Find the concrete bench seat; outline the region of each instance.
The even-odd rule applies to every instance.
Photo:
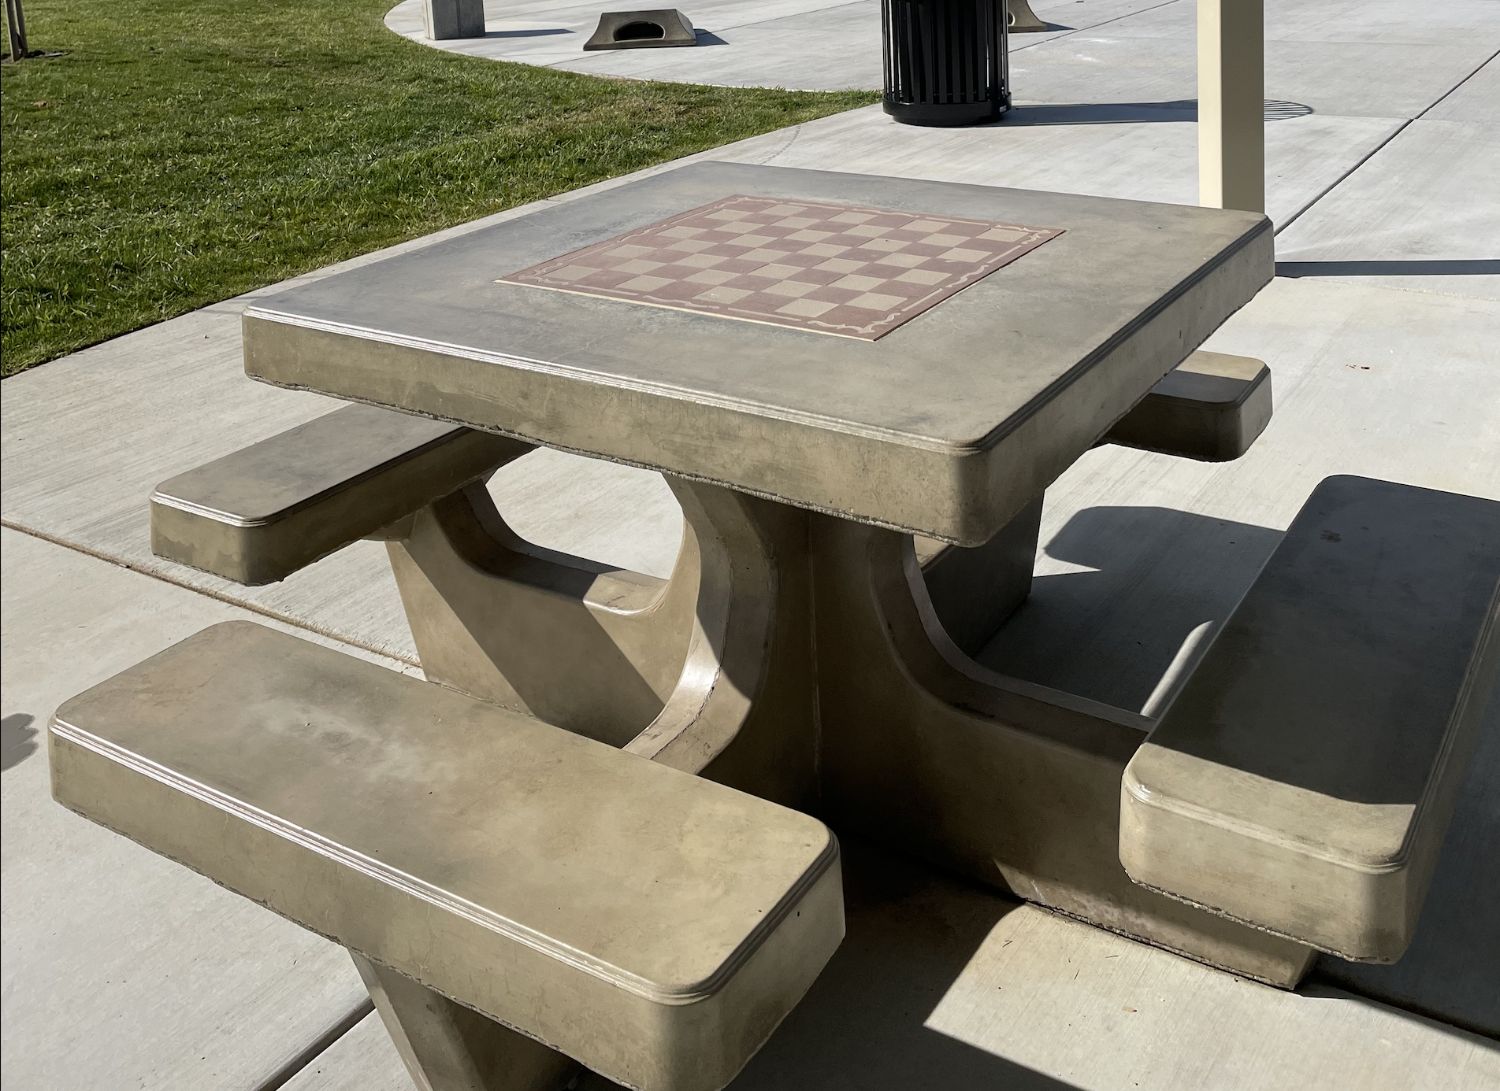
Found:
[[[1328,479],[1318,488],[1173,704],[1127,765],[1122,779],[1120,857],[1127,872],[1139,884],[1347,959],[1388,963],[1400,957],[1410,941],[1486,704],[1500,686],[1500,503],[1350,476]]]
[[[1105,435],[1104,442],[1205,461],[1229,461],[1241,457],[1264,430],[1272,417],[1272,391],[1269,368],[1258,359],[1198,350],[1165,377]]]
[[[151,495],[151,546],[156,555],[250,586],[276,582],[485,475],[530,449],[515,440],[421,417],[365,405],[350,405],[165,481]]]
[[[811,817],[249,622],[212,627],[69,701],[57,712],[49,735],[54,795],[60,802],[383,966],[529,1036],[626,1086],[667,1091],[720,1088],[732,1078],[804,993],[843,937],[838,847],[828,829]]]

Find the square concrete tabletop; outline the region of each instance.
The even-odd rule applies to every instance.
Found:
[[[566,449],[725,485],[788,503],[968,545],[983,543],[1092,445],[1131,406],[1270,280],[1273,268],[1271,224],[1263,215],[1019,190],[727,163],[702,163],[665,172],[271,296],[245,311],[245,371],[264,381],[407,410]],[[873,341],[500,281],[532,266],[734,195],[829,202],[922,215],[986,220],[1064,232]]]

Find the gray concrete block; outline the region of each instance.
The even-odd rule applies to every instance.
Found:
[[[481,37],[485,34],[485,16],[483,0],[421,0],[426,34],[429,39],[435,41]]]

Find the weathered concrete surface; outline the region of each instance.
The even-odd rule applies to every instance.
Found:
[[[245,311],[245,371],[265,381],[415,412],[631,464],[653,467],[806,507],[974,547],[983,544],[1271,278],[1271,224],[1259,214],[1008,189],[742,164],[699,162],[266,298]],[[1022,257],[874,341],[793,331],[760,321],[729,321],[684,307],[652,308],[574,291],[545,291],[498,277],[737,194],[1011,224],[1057,234]],[[996,340],[994,314],[1005,313],[1005,337]]]
[[[1491,59],[1479,70],[1426,112],[1422,119],[1432,121],[1453,121],[1492,125],[1500,122],[1495,105],[1500,101],[1500,59]]]
[[[1472,753],[1492,704],[1500,713],[1500,502],[1347,475],[1320,483],[1167,712],[1125,766],[1120,793],[1119,859],[1135,882],[1349,959],[1392,964],[1410,944]]]
[[[821,821],[457,692],[255,624],[238,620],[210,627],[64,702],[51,724],[48,747],[57,801],[268,908],[627,1084],[670,1091],[718,1091],[737,1073],[807,990],[844,935],[837,841]]]
[[[426,40],[419,0],[404,0],[386,13],[386,27],[416,42],[468,55],[566,68],[596,74],[745,86],[785,86],[811,89],[880,88],[881,62],[878,0],[699,0],[684,10],[699,31],[699,47],[666,64],[638,52],[600,56],[582,52],[583,45],[597,25],[599,5],[576,1],[559,4],[490,0],[486,8],[486,37],[436,43]],[[1012,53],[1150,8],[1154,0],[1042,0],[1033,7],[1052,29],[1011,40]]]
[[[1265,30],[1267,41],[1301,41],[1331,44],[1346,43],[1449,44],[1462,40],[1500,48],[1500,30],[1489,0],[1449,0],[1416,8],[1404,0],[1269,0],[1265,5]],[[1164,4],[1156,4],[1112,25],[1112,31],[1129,35],[1175,37],[1191,32],[1196,10],[1193,0],[1173,0]],[[1371,98],[1379,98],[1382,88],[1370,87]]]
[[[1493,46],[1459,37],[1440,44],[1317,42],[1269,39],[1265,44],[1265,92],[1268,128],[1306,112],[1337,116],[1415,117],[1491,56]],[[1132,37],[1133,18],[1093,31],[1082,32],[1013,55],[1011,66],[1013,92],[1025,102],[1129,103],[1141,107],[1192,107],[1196,92],[1196,55],[1189,21],[1187,37]],[[1371,94],[1370,80],[1375,72],[1392,73],[1394,78],[1384,80],[1378,93]]]
[[[747,86],[781,86],[808,89],[880,88],[882,83],[878,0],[771,0],[701,0],[686,11],[700,32],[700,48],[665,56],[648,52],[598,56],[581,51],[597,21],[598,5],[575,3],[554,4],[489,2],[485,38],[435,43],[425,41],[419,0],[404,0],[388,12],[385,25],[402,36],[464,54],[632,78]],[[1293,107],[1349,116],[1415,117],[1491,56],[1500,43],[1486,0],[1456,0],[1418,10],[1394,0],[1323,0],[1317,4],[1273,3],[1266,4],[1266,96],[1274,119]],[[1127,103],[1143,108],[1193,105],[1195,0],[1047,0],[1033,6],[1050,30],[1011,38],[1011,84],[1018,103]]]

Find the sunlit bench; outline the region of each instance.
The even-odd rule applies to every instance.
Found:
[[[836,841],[816,819],[250,622],[212,627],[69,701],[56,714],[50,735],[54,794],[66,806],[347,947],[378,968],[387,968],[631,1087],[693,1091],[727,1084],[804,993],[843,937],[842,899]]]
[[[504,437],[371,406],[350,405],[164,481],[151,496],[151,546],[155,554],[251,586],[275,582],[356,540],[377,535],[388,525],[468,483],[482,478],[530,448]]]

